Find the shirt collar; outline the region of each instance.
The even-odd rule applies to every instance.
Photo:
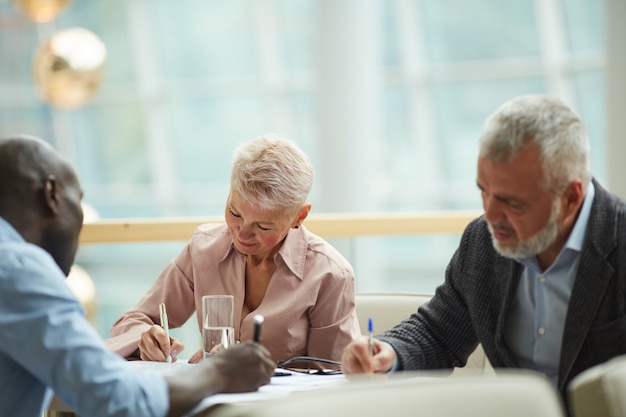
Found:
[[[275,257],[275,261],[278,265],[280,259],[290,270],[297,277],[302,280],[304,276],[304,269],[307,252],[307,235],[305,227],[302,225],[297,229],[290,229],[281,247]],[[242,256],[236,249],[231,239],[229,244],[226,249],[224,254],[219,261],[222,262],[233,252]]]
[[[565,245],[565,248],[581,252],[582,249],[586,230],[595,194],[595,189],[592,181],[590,182],[587,191],[583,204],[578,217]]]
[[[17,241],[24,242],[24,238],[20,234],[11,224],[7,222],[4,218],[0,217],[0,231],[4,232],[0,234],[0,241],[13,241],[11,242]]]
[[[307,241],[307,235],[305,227],[302,225],[297,229],[290,229],[277,255],[281,257],[286,266],[290,269],[293,274],[302,280],[304,277],[304,269],[307,253],[308,242]]]

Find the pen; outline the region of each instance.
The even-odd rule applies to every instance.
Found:
[[[170,350],[171,349],[170,342],[169,327],[165,305],[164,303],[160,303],[159,307],[161,326],[164,330],[166,335],[167,341],[167,352],[166,361],[171,364],[172,361]]]
[[[368,320],[368,325],[369,345],[369,356],[372,357],[373,355],[373,321],[371,317]]]
[[[253,340],[256,342],[260,342],[261,333],[261,329],[264,319],[265,318],[261,315],[258,314],[254,316],[254,333]]]

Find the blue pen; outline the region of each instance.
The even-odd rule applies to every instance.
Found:
[[[368,324],[369,344],[369,354],[371,358],[373,355],[373,321],[371,317],[368,320]]]

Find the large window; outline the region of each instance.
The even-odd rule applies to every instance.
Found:
[[[592,170],[601,181],[606,177],[605,162],[603,2],[588,0],[217,0],[76,0],[52,22],[35,24],[19,13],[10,0],[0,0],[0,135],[26,131],[50,141],[68,155],[79,173],[87,201],[104,218],[121,217],[221,215],[228,190],[229,165],[233,149],[241,142],[269,131],[297,140],[310,157],[319,174],[311,198],[315,212],[327,208],[349,211],[359,207],[387,210],[480,209],[480,199],[475,187],[476,140],[486,117],[503,101],[522,93],[549,93],[563,98],[579,111],[588,126],[592,144]],[[75,111],[54,110],[38,98],[30,72],[33,49],[57,29],[81,26],[97,34],[107,47],[106,79],[94,101]],[[356,266],[358,291],[434,291],[459,237],[367,239],[356,242],[333,242]],[[158,245],[82,247],[77,260],[96,281],[99,304],[98,328],[104,336],[115,318],[133,304],[185,242]],[[357,205],[331,205],[346,183],[359,185]],[[336,72],[323,72],[338,57],[332,52],[337,48],[358,59],[344,59]],[[333,152],[346,141],[350,150],[337,161]],[[377,121],[378,130],[360,130],[356,124]],[[346,101],[335,113],[329,97]],[[363,178],[362,162],[367,162],[367,178]],[[363,96],[375,102],[364,105]]]

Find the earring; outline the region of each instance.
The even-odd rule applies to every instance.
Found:
[[[299,227],[299,225],[295,225],[294,228],[294,229],[298,229]]]

